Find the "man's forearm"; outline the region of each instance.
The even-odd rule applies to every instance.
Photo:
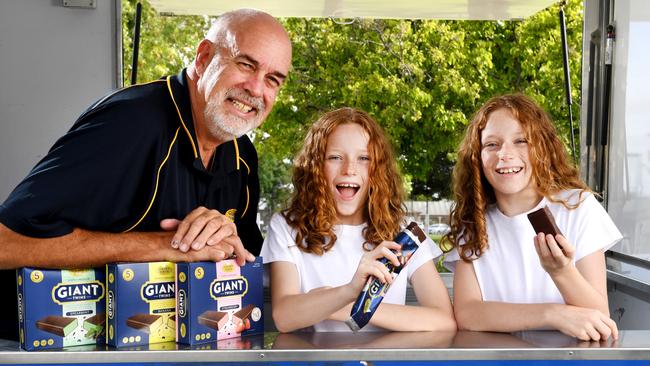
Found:
[[[179,252],[169,246],[173,232],[149,232],[115,233],[96,232],[79,229],[75,229],[72,233],[59,237],[45,239],[28,237],[14,232],[0,223],[0,268],[4,269],[28,266],[46,268],[85,268],[99,266],[112,262],[143,262],[169,260],[180,260]]]

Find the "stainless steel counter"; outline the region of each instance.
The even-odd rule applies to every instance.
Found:
[[[144,362],[161,363],[189,363],[312,361],[438,361],[473,360],[650,360],[650,331],[620,331],[619,341],[593,342],[581,342],[554,331],[531,331],[509,334],[482,332],[433,333],[425,332],[358,333],[303,333],[281,334],[275,333],[221,341],[195,347],[166,343],[142,347],[119,349],[107,347],[70,347],[66,349],[34,352],[21,351],[16,342],[0,340],[0,363],[140,363]]]

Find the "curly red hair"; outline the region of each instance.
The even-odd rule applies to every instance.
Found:
[[[365,112],[352,108],[341,108],[324,114],[313,124],[308,132],[303,146],[294,160],[293,177],[294,190],[287,209],[283,211],[283,215],[291,227],[296,230],[296,242],[302,251],[321,255],[333,247],[337,239],[333,229],[337,221],[336,206],[324,174],[325,153],[329,136],[339,126],[347,123],[360,125],[368,134],[369,174],[369,188],[364,215],[367,225],[363,234],[366,242],[362,244],[365,250],[369,245],[374,246],[385,240],[392,240],[399,231],[405,215],[402,181],[394,156],[392,147],[378,123]]]
[[[496,110],[507,109],[521,125],[528,143],[530,160],[532,167],[532,177],[536,191],[541,195],[554,202],[560,202],[568,208],[576,208],[578,204],[571,206],[567,202],[556,199],[553,195],[568,189],[582,189],[581,195],[589,190],[579,177],[579,173],[567,156],[566,151],[548,114],[529,97],[519,94],[511,94],[491,98],[479,109],[471,121],[459,147],[457,160],[453,173],[453,192],[455,203],[450,215],[451,232],[446,236],[456,248],[461,248],[460,255],[465,262],[480,257],[488,247],[488,242],[485,216],[488,205],[496,203],[496,197],[493,189],[483,173],[481,158],[481,134],[491,114]]]

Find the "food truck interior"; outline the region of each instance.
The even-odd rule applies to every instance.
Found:
[[[584,0],[582,79],[579,126],[580,166],[582,177],[601,197],[602,203],[625,237],[606,254],[610,311],[620,330],[629,331],[627,352],[622,358],[648,358],[650,350],[650,292],[650,123],[650,46],[650,2],[643,0]],[[0,190],[2,200],[47,150],[86,106],[109,91],[122,86],[121,4],[119,0],[2,0],[0,6]],[[254,354],[232,352],[227,358],[197,356],[183,357],[155,350],[148,357],[125,351],[124,358],[112,358],[86,353],[82,356],[28,355],[17,351],[9,341],[0,345],[0,363],[65,362],[138,362],[297,361],[373,359],[377,360],[494,359],[495,355],[480,351],[490,347],[500,350],[498,356],[514,359],[575,359],[576,355],[593,359],[614,359],[613,353],[584,353],[574,350],[563,353],[544,353],[544,349],[513,351],[514,344],[527,336],[504,339],[499,347],[500,336],[485,337],[466,335],[467,347],[479,351],[479,356],[459,353],[459,349],[447,348],[444,336],[424,348],[436,348],[440,353],[395,354],[390,348],[418,348],[418,336],[364,339],[376,345],[367,349],[342,346],[350,336],[336,338],[281,335],[274,353],[262,347]],[[249,0],[235,2],[205,1],[151,0],[151,4],[161,13],[215,15],[234,8],[252,7],[264,10],[277,17],[406,18],[481,20],[523,19],[558,2],[551,0],[450,0],[437,3],[423,0],[391,1],[320,0],[316,1],[277,0],[272,2]],[[559,346],[550,341],[540,347],[581,347],[572,341]],[[319,356],[303,352],[308,349],[327,350]]]

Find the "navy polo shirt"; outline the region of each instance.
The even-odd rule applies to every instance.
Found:
[[[245,248],[258,255],[263,240],[256,222],[259,188],[257,152],[246,135],[218,146],[208,170],[204,168],[198,150],[185,71],[180,74],[151,82],[122,89],[100,100],[83,113],[68,132],[55,143],[48,153],[14,190],[0,207],[0,222],[14,231],[27,236],[45,238],[66,235],[76,228],[117,233],[131,231],[160,231],[159,222],[166,218],[182,219],[193,209],[202,206],[217,210],[234,220]],[[15,271],[0,271],[0,288],[4,294],[15,294]],[[0,302],[0,339],[7,329],[5,320],[9,314],[17,315],[15,302]]]

